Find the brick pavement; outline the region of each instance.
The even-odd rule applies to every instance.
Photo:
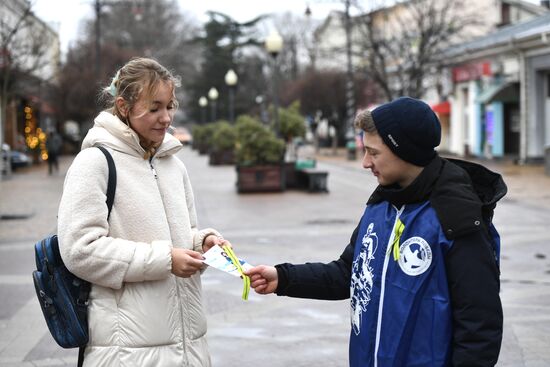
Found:
[[[363,174],[360,159],[348,162],[342,150],[335,157],[323,150],[318,157],[320,166],[331,171],[329,178],[330,194],[319,196],[290,191],[284,194],[236,195],[234,186],[235,176],[233,167],[209,168],[206,158],[188,150],[181,154],[188,167],[196,193],[199,218],[203,226],[216,224],[238,247],[239,255],[255,263],[274,263],[287,260],[297,262],[310,259],[313,253],[321,261],[329,260],[340,251],[361,211],[359,202],[367,197],[374,180]],[[209,323],[209,338],[215,366],[249,365],[284,366],[290,362],[305,367],[322,353],[324,366],[346,366],[348,302],[323,302],[251,295],[250,303],[241,303],[239,280],[228,281],[224,274],[209,271],[204,276],[205,300]],[[550,215],[550,177],[544,175],[542,167],[513,165],[508,162],[482,162],[503,175],[510,191],[497,210],[496,220],[503,238],[502,271],[502,297],[505,310],[505,335],[499,367],[534,367],[550,365],[550,267],[546,248],[550,237],[545,231]],[[75,353],[57,347],[48,334],[33,293],[29,275],[32,268],[32,245],[34,241],[55,230],[55,215],[61,193],[64,174],[73,157],[61,157],[59,175],[48,176],[46,165],[36,166],[17,172],[10,178],[0,182],[0,215],[31,216],[26,219],[0,220],[0,366],[68,366],[74,363]],[[297,236],[313,246],[296,245]],[[247,363],[239,363],[246,350]]]
[[[56,211],[61,194],[64,175],[72,160],[73,156],[61,156],[60,161],[60,171],[49,177],[46,164],[20,169],[8,179],[0,181],[0,215],[30,217],[32,221],[32,232],[38,233],[39,237],[55,231],[55,219],[50,214]],[[508,192],[504,200],[516,202],[521,201],[535,205],[550,208],[550,177],[544,173],[544,167],[540,165],[527,165],[521,166],[514,164],[510,161],[488,161],[472,160],[484,165],[493,170],[502,174],[508,187]],[[361,158],[358,153],[356,161],[347,160],[345,150],[339,149],[336,155],[332,154],[332,149],[322,149],[317,156],[318,161],[330,164],[334,164],[356,170],[362,170],[361,163]],[[0,225],[0,243],[20,239],[21,235],[29,234],[29,227],[17,225],[20,220],[1,220]]]
[[[61,195],[65,173],[73,158],[72,156],[62,156],[59,160],[60,171],[49,176],[47,164],[41,164],[19,169],[9,177],[0,182],[0,215],[17,218],[13,219],[0,221],[0,244],[8,242],[42,237],[55,231],[57,209]]]
[[[495,160],[475,159],[472,158],[467,160],[481,164],[494,171],[500,173],[503,177],[508,187],[508,192],[505,198],[506,201],[523,201],[523,202],[550,208],[550,175],[545,175],[544,166],[540,164],[517,165],[510,159]],[[338,149],[335,155],[330,148],[321,149],[317,157],[318,161],[330,163],[348,167],[354,169],[362,169],[361,164],[362,157],[357,153],[357,159],[353,161],[347,160],[345,149]]]

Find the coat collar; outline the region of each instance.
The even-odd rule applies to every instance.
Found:
[[[95,118],[93,127],[88,132],[82,144],[82,149],[98,145],[103,145],[118,151],[128,154],[138,156],[143,158],[145,154],[145,149],[140,145],[137,133],[123,122],[116,116],[108,112],[103,111]],[[179,151],[182,147],[181,143],[170,134],[166,134],[162,143],[155,154],[155,157],[161,157],[174,154]]]

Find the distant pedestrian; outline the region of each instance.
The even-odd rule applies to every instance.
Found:
[[[178,81],[167,69],[152,59],[137,58],[130,61],[117,72],[105,92],[110,107],[98,115],[83,142],[82,149],[68,171],[59,210],[58,231],[61,254],[69,271],[92,283],[88,308],[89,340],[84,356],[84,366],[197,366],[211,366],[206,337],[206,319],[202,303],[201,272],[204,268],[202,253],[216,245],[228,244],[214,228],[199,229],[191,184],[185,165],[175,154],[183,147],[178,140],[166,132],[172,121],[177,108],[175,93]],[[90,148],[99,145],[104,146],[111,154],[116,165],[117,180],[114,204],[108,219],[105,200],[108,176],[107,162],[100,149]]]
[[[503,318],[499,290],[500,285],[498,259],[499,237],[491,222],[496,202],[506,194],[506,186],[500,176],[475,163],[440,158],[434,149],[440,142],[440,123],[428,105],[419,100],[403,97],[372,110],[360,112],[356,118],[356,125],[362,130],[365,150],[363,167],[372,171],[379,184],[368,201],[364,213],[347,246],[338,259],[330,263],[280,264],[274,267],[261,265],[246,272],[251,278],[251,284],[259,294],[275,293],[281,296],[331,300],[351,298],[351,324],[349,362],[351,367],[460,366],[493,366],[497,363],[502,339]]]
[[[62,144],[62,138],[58,133],[54,131],[49,131],[46,142],[46,148],[48,155],[48,169],[49,175],[52,175],[53,171],[58,172],[59,170],[58,157],[61,150]]]

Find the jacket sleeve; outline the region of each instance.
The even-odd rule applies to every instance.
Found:
[[[167,241],[156,241],[145,243],[109,237],[109,225],[107,219],[108,210],[105,202],[106,198],[108,168],[104,155],[97,149],[86,149],[78,154],[66,175],[63,193],[58,212],[58,235],[61,256],[68,270],[83,279],[102,286],[118,289],[122,287],[123,282],[132,282],[163,279],[169,276],[171,271],[171,243]]]
[[[339,259],[326,264],[322,263],[309,263],[297,265],[289,264],[288,263],[276,265],[278,276],[278,286],[276,294],[280,296],[287,296],[299,298],[321,299],[328,300],[340,300],[349,298],[350,294],[350,282],[355,240],[356,240],[359,226],[357,226],[352,235],[349,243],[344,250]]]
[[[479,230],[456,239],[446,258],[447,275],[452,305],[453,323],[452,367],[459,367],[494,366],[497,362],[501,345],[503,326],[503,315],[499,292],[499,270],[492,249],[488,235],[485,230]]]

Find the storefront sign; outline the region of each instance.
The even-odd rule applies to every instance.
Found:
[[[491,67],[491,63],[487,61],[488,62],[483,62],[458,66],[452,69],[453,80],[456,84],[456,82],[462,82],[479,79],[483,76],[492,76]]]

